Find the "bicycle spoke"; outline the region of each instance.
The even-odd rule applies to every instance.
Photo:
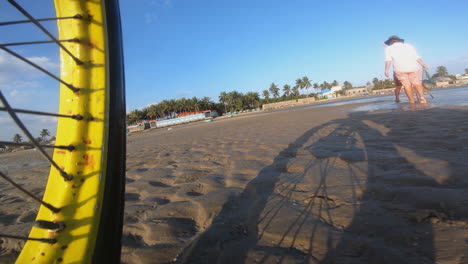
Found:
[[[72,151],[76,149],[73,145],[65,146],[47,145],[39,145],[40,147],[45,148],[50,148],[63,149],[67,150]],[[0,141],[0,144],[15,146],[25,146],[34,147],[34,145],[30,143],[20,143],[4,141]]]
[[[23,188],[7,176],[2,172],[0,170],[0,177],[2,178],[11,184],[16,188],[21,191],[28,196],[36,201],[40,203],[52,211],[56,213],[60,211],[62,209],[58,208],[57,208],[37,197],[35,195]]]
[[[69,17],[61,17],[47,18],[37,19],[35,20],[39,22],[48,21],[52,21],[66,19],[82,19],[83,17],[79,14],[77,14],[77,15]],[[32,23],[32,21],[28,20],[17,20],[19,21],[14,21],[0,22],[0,26],[12,25],[17,24],[28,23]]]
[[[58,81],[63,84],[70,89],[75,92],[77,92],[81,89],[79,89],[68,83],[67,83],[48,71],[29,60],[25,58],[11,50],[7,48],[2,44],[0,44],[0,49],[2,49],[15,57],[23,61],[41,71],[49,76],[54,79]]]
[[[18,126],[32,143],[51,164],[52,165],[58,170],[63,178],[67,181],[69,181],[73,179],[73,177],[65,172],[64,170],[59,167],[56,163],[45,151],[37,142],[15,113],[10,106],[8,102],[1,91],[0,92],[0,100],[6,109],[9,114]]]
[[[42,31],[48,36],[61,48],[79,65],[81,65],[85,63],[79,59],[75,56],[64,46],[45,28],[35,19],[24,9],[13,0],[9,0],[7,1],[11,4],[19,11],[25,16],[33,23]]]
[[[58,117],[71,118],[77,120],[82,120],[85,118],[81,115],[66,115],[53,113],[37,111],[22,109],[18,109],[12,108],[13,111],[17,113],[28,114],[38,115],[51,116]],[[5,107],[0,107],[0,111],[7,111]]]
[[[31,41],[27,42],[20,42],[6,43],[0,44],[5,47],[8,46],[26,45],[39,44],[43,44],[56,43],[53,41]],[[60,42],[73,42],[77,43],[81,42],[77,39],[70,39],[68,40],[57,40]]]

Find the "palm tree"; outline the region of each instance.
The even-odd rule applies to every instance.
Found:
[[[291,87],[287,84],[286,83],[283,87],[283,91],[285,96],[289,96],[291,93]]]
[[[134,109],[136,110],[132,110],[128,115],[127,113],[127,121],[129,124],[133,124],[138,122],[140,121],[144,118],[143,116],[143,112],[137,109]]]
[[[166,100],[162,100],[158,105],[159,107],[158,112],[158,116],[161,117],[165,117],[169,116],[169,102]]]
[[[381,86],[381,81],[379,81],[379,79],[375,77],[375,79],[374,77],[372,81],[373,85],[373,89],[380,89],[382,85]]]
[[[148,108],[146,107],[140,110],[142,118],[141,119],[143,120],[148,119]]]
[[[50,132],[46,129],[42,129],[40,133],[40,135],[41,141],[47,140],[46,139],[49,135],[50,137]]]
[[[340,84],[335,80],[334,80],[331,85],[333,86],[337,86]]]
[[[227,109],[226,105],[227,99],[227,93],[223,91],[223,92],[220,93],[219,98],[220,104],[221,102],[224,106],[225,111]]]
[[[444,66],[438,66],[435,74],[432,76],[433,78],[438,77],[443,77],[448,76],[448,72],[446,67]]]
[[[192,97],[192,98],[188,100],[188,103],[190,111],[198,112],[200,109],[201,105],[199,101],[196,97]]]
[[[204,96],[206,97],[201,98],[200,101],[201,108],[204,110],[211,110],[213,106],[213,102],[209,99],[211,98]]]
[[[329,83],[325,81],[321,84],[320,83],[320,88],[322,91],[328,89],[329,87]]]
[[[306,91],[306,94],[308,94],[308,90],[311,86],[311,83],[308,77],[304,76],[302,79],[302,83],[303,87]]]
[[[259,94],[256,92],[248,92],[245,96],[245,98],[248,103],[251,109],[257,107],[259,99]]]
[[[345,90],[350,89],[352,88],[352,84],[350,82],[346,81],[343,83],[344,87]]]
[[[267,90],[263,90],[262,94],[263,94],[264,99],[268,100],[269,98],[269,91]]]
[[[294,95],[297,96],[299,95],[299,88],[296,84],[292,89]]]
[[[186,98],[182,98],[176,101],[177,102],[176,107],[177,111],[176,111],[179,115],[182,112],[187,112],[188,110],[188,103]]]
[[[296,80],[296,86],[299,88],[297,89],[301,89],[301,91],[304,87],[303,80],[300,78]]]
[[[316,93],[318,91],[316,91],[319,87],[318,83],[314,83],[313,86],[313,87],[315,90]]]
[[[279,89],[276,84],[272,83],[270,86],[269,90],[275,99],[276,98],[279,96]]]
[[[21,143],[23,140],[21,135],[17,134],[16,133],[13,137],[13,142],[17,143]]]
[[[152,120],[156,118],[158,114],[158,106],[157,104],[153,104],[149,106],[147,112],[147,119]]]
[[[167,112],[169,117],[172,118],[174,117],[178,110],[177,107],[177,101],[174,99],[172,99],[167,102]]]
[[[236,91],[233,91],[228,93],[228,103],[229,111],[231,112],[239,108],[240,107],[242,107],[239,101],[242,101],[242,94]]]

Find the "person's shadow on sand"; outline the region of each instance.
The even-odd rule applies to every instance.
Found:
[[[258,176],[248,184],[242,194],[229,200],[215,219],[210,227],[188,246],[178,259],[183,263],[435,263],[436,258],[457,263],[468,263],[468,233],[466,229],[468,216],[468,163],[468,123],[453,124],[454,120],[466,120],[467,110],[430,109],[413,112],[368,113],[351,113],[348,118],[336,120],[311,129],[292,143],[275,158],[273,164],[261,170]],[[446,117],[439,121],[438,116]]]

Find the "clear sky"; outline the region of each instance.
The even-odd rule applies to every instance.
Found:
[[[420,54],[433,71],[437,66],[444,65],[451,74],[462,73],[468,66],[468,0],[431,1],[407,0],[382,1],[366,0],[358,1],[258,0],[120,0],[123,30],[127,99],[127,110],[143,107],[165,99],[208,96],[216,102],[221,91],[260,92],[269,87],[272,82],[281,87],[285,84],[294,85],[295,79],[307,75],[312,83],[336,80],[340,82],[347,80],[356,85],[363,85],[374,77],[383,78],[384,59],[382,42],[390,35],[398,35],[417,48]],[[52,111],[57,109],[57,84],[0,51],[0,88],[15,107],[35,108]],[[58,72],[58,52],[52,47],[43,45],[34,47],[21,46],[14,50],[44,65],[53,72]],[[0,42],[47,39],[30,26],[0,27]],[[51,1],[37,1],[17,0],[28,10],[37,17],[53,16]],[[25,117],[36,136],[42,127],[54,131],[55,119]],[[22,18],[20,14],[5,1],[0,1],[0,21]],[[7,116],[3,112],[0,116],[0,139],[10,139],[14,131]],[[54,23],[45,23],[51,29]]]

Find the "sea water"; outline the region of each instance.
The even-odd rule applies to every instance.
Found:
[[[420,104],[413,105],[408,103],[408,100],[403,91],[400,96],[400,103],[396,103],[394,95],[381,96],[357,99],[337,102],[333,102],[310,106],[311,107],[327,107],[331,106],[368,103],[364,105],[360,105],[352,109],[351,111],[367,111],[371,112],[381,110],[402,109],[400,110],[413,109],[415,105],[419,109]],[[425,93],[425,96],[428,102],[423,108],[443,107],[442,108],[458,106],[468,106],[468,86],[464,86],[465,87],[448,88],[433,90],[430,92],[434,95],[434,99]]]

